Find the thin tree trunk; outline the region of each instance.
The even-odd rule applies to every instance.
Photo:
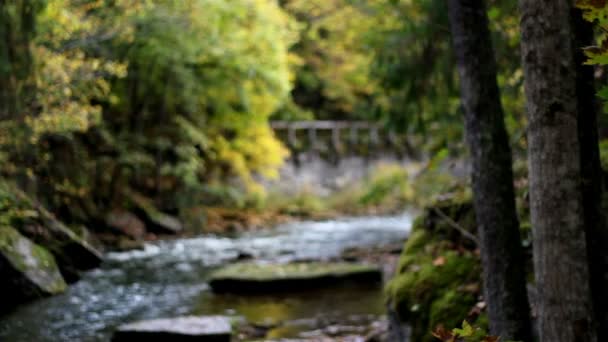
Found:
[[[592,24],[583,19],[581,11],[572,7],[571,19],[574,32],[575,60],[577,71],[577,85],[578,135],[580,143],[580,152],[581,168],[583,183],[583,200],[584,220],[587,239],[591,288],[595,313],[598,326],[598,341],[608,341],[608,281],[606,277],[608,273],[608,233],[606,229],[605,220],[601,212],[603,186],[599,150],[596,93],[594,85],[594,67],[584,64],[586,57],[581,48],[594,45]]]
[[[473,168],[472,177],[475,210],[477,219],[482,261],[485,299],[488,305],[488,312],[491,333],[502,336],[504,340],[516,340],[531,341],[530,307],[527,298],[524,260],[514,195],[511,151],[504,123],[503,110],[496,78],[496,64],[489,29],[485,5],[483,0],[449,0],[449,13],[454,49],[457,59],[460,78],[462,101],[465,113],[466,135],[471,154]]]
[[[578,342],[597,341],[593,315],[585,231],[585,212],[583,206],[581,162],[578,132],[577,79],[570,17],[571,3],[567,0],[520,0],[522,41],[522,58],[524,69],[529,124],[528,131],[531,222],[534,230],[533,247],[536,285],[538,292],[539,333],[541,342]]]

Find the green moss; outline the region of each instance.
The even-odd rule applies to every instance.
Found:
[[[379,270],[376,267],[362,264],[340,263],[316,263],[269,264],[243,263],[239,263],[226,266],[216,271],[211,275],[210,279],[226,278],[235,279],[250,279],[263,281],[268,280],[291,278],[308,278],[319,277],[327,275],[339,275],[352,274],[366,272],[374,272]]]
[[[416,219],[410,236],[401,255],[397,274],[387,285],[385,292],[387,301],[403,322],[407,322],[412,328],[412,342],[427,342],[434,341],[430,333],[439,323],[447,327],[459,326],[466,317],[476,300],[475,294],[459,290],[464,285],[480,282],[481,268],[479,258],[474,252],[475,246],[471,246],[469,241],[464,240],[461,234],[448,224],[436,212],[436,208],[469,231],[474,231],[475,219],[472,205],[464,197],[439,202],[432,208],[427,208],[422,216]]]
[[[17,231],[12,228],[5,226],[0,226],[0,252],[5,253],[7,257],[11,260],[15,267],[21,270],[25,270],[26,266],[25,262],[19,253],[17,253],[13,247],[21,236]]]
[[[413,220],[412,225],[412,230],[423,229],[424,229],[424,215],[419,215]]]
[[[66,290],[67,285],[63,279],[60,275],[58,266],[55,259],[51,253],[39,245],[33,244],[32,254],[37,263],[36,267],[40,269],[49,274],[58,274],[55,280],[49,282],[46,286],[46,290],[50,293],[60,293]]]
[[[37,261],[38,259],[38,265],[42,268],[48,270],[57,267],[55,260],[52,254],[48,251],[42,247],[34,244],[32,250],[32,254]]]
[[[13,226],[20,226],[38,218],[38,213],[35,209],[34,205],[31,200],[14,187],[8,183],[0,180],[0,225]]]
[[[479,328],[485,331],[488,331],[489,329],[489,319],[487,315],[487,313],[483,312],[477,318],[475,322],[475,325]]]
[[[407,254],[416,254],[424,251],[425,247],[431,243],[433,239],[430,233],[423,229],[414,228],[405,244],[405,250],[407,250]]]
[[[423,255],[417,262],[413,263],[407,271],[398,275],[389,283],[388,292],[389,297],[394,300],[395,304],[400,305],[407,302],[404,310],[410,310],[410,307],[417,304],[430,306],[431,301],[441,296],[441,292],[450,287],[456,288],[461,285],[477,280],[479,275],[479,267],[477,258],[470,254],[461,255],[454,251],[445,251],[435,259]],[[440,266],[435,264],[434,260],[442,260],[443,264]],[[407,315],[408,311],[396,310],[401,314]],[[400,309],[404,309],[403,305]]]
[[[162,219],[164,214],[157,210],[153,204],[147,199],[139,195],[134,193],[130,193],[129,198],[137,208],[141,209],[150,220],[156,221]]]
[[[430,327],[434,328],[440,325],[450,328],[460,326],[464,317],[466,317],[476,302],[476,298],[473,294],[455,290],[449,290],[441,295],[437,300],[433,301],[430,308],[429,325]]]
[[[61,292],[65,290],[67,286],[60,274],[54,256],[43,247],[33,243],[23,236],[16,230],[10,227],[4,226],[0,226],[0,252],[10,263],[15,270],[20,273],[26,278],[44,294],[53,294]]]
[[[428,232],[423,229],[413,228],[408,239],[405,244],[404,251],[407,252],[402,253],[399,260],[398,269],[399,273],[405,272],[409,266],[419,259],[419,254],[425,247],[430,246],[430,242],[432,241],[432,238]]]
[[[428,341],[422,337],[427,335],[436,324],[442,323],[441,319],[450,316],[450,321],[445,323],[462,322],[474,302],[474,297],[469,294],[456,292],[457,288],[464,284],[479,281],[480,268],[478,259],[472,253],[460,254],[454,251],[444,251],[435,258],[428,255],[418,255],[417,261],[412,261],[408,268],[391,280],[387,286],[386,293],[389,302],[402,320],[407,321],[412,324],[413,332],[413,341]],[[432,316],[440,311],[447,314]],[[455,300],[456,294],[462,297]],[[441,259],[441,263],[436,261]]]

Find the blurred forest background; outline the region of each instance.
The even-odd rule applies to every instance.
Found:
[[[110,209],[121,205],[126,193],[133,191],[153,200],[162,210],[175,213],[201,205],[265,207],[268,197],[254,176],[275,177],[288,152],[269,129],[269,119],[304,120],[312,119],[371,120],[404,134],[426,155],[443,157],[463,154],[461,115],[445,0],[404,1],[293,0],[281,1],[125,1],[34,0],[10,2],[2,6],[1,96],[1,172],[4,179],[18,179],[21,187],[70,224],[88,224],[101,220]],[[499,63],[499,77],[511,139],[515,147],[523,147],[522,71],[519,66],[516,4],[491,1],[489,12]]]
[[[541,50],[548,45],[534,38],[553,38],[542,18],[533,23],[534,1],[522,0],[523,17],[516,1],[450,1],[487,15],[491,45],[466,46],[466,39],[452,39],[460,28],[457,11],[449,11],[446,0],[0,0],[0,249],[10,244],[12,227],[54,253],[43,232],[28,227],[51,226],[55,219],[65,223],[60,234],[127,250],[143,240],[184,231],[194,234],[210,231],[219,215],[219,221],[238,221],[239,227],[263,226],[280,220],[279,216],[320,217],[326,215],[401,212],[406,208],[424,209],[416,222],[397,269],[397,276],[386,288],[388,306],[413,326],[415,341],[432,341],[429,332],[444,323],[451,328],[473,315],[470,321],[508,336],[531,336],[525,274],[532,278],[532,242],[556,247],[536,250],[538,283],[562,284],[562,278],[580,267],[566,268],[576,263],[562,262],[562,273],[551,271],[556,258],[564,256],[585,266],[579,284],[567,284],[565,292],[546,296],[548,308],[567,291],[577,292],[572,297],[583,298],[581,306],[552,307],[559,314],[571,307],[581,309],[563,320],[578,322],[592,307],[601,322],[608,327],[608,303],[596,275],[608,269],[601,214],[603,179],[608,168],[608,118],[602,100],[608,100],[608,7],[605,0],[580,0],[587,23],[571,2],[555,1],[576,15],[592,40],[561,39],[573,44],[559,53]],[[278,194],[267,191],[265,180],[277,179],[291,152],[277,137],[270,124],[273,121],[369,121],[399,135],[417,166],[411,170],[392,166],[380,168],[360,184],[353,184],[328,197],[314,194]],[[524,335],[491,326],[500,320],[485,316],[480,265],[499,268],[505,284],[513,283],[522,299],[519,309],[502,314],[523,313]],[[521,57],[520,44],[526,50],[557,57],[544,63]],[[459,176],[450,167],[457,163],[473,168],[473,202],[470,179]],[[495,57],[497,100],[479,96],[492,81]],[[467,117],[467,128],[478,122],[487,123],[466,143],[463,117]],[[543,179],[550,173],[552,182],[537,182],[534,190],[528,176],[527,154],[532,154],[530,175]],[[470,83],[472,59],[489,71]],[[81,270],[99,265],[101,257],[82,267],[71,263],[71,256],[57,263]],[[499,285],[487,285],[494,297],[507,302]],[[527,116],[524,95],[524,74],[528,79],[528,103],[533,103]],[[61,269],[68,282],[78,278],[77,271]],[[592,70],[587,89],[579,66]],[[599,112],[597,127],[582,114]],[[577,210],[570,221],[561,220],[562,211]],[[218,230],[234,230],[234,222],[220,222]],[[596,142],[586,133],[599,131],[599,165]],[[538,108],[569,115],[540,116]],[[485,116],[485,104],[492,102],[496,111]],[[491,237],[476,237],[477,225]],[[530,136],[543,143],[528,147]],[[531,202],[537,221],[530,223]],[[564,65],[562,73],[552,73],[556,65]],[[503,112],[507,137],[499,123]],[[549,82],[574,75],[568,82]],[[574,23],[569,39],[579,33]],[[542,102],[556,98],[557,107]],[[554,249],[564,252],[558,256],[550,255]],[[502,262],[503,251],[511,262]]]

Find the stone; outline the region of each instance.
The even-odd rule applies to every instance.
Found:
[[[42,247],[34,243],[19,233],[16,229],[6,226],[0,226],[0,280],[0,291],[2,295],[0,303],[0,312],[7,311],[16,305],[29,300],[61,293],[66,290],[67,286],[59,270],[56,262],[52,254]]]
[[[79,279],[79,271],[88,270],[97,267],[102,261],[101,253],[64,224],[55,218],[55,216],[14,186],[4,182],[0,182],[0,223],[7,226],[13,227],[30,240],[52,253],[65,279],[70,283]]]
[[[107,226],[135,240],[141,240],[145,235],[146,231],[146,227],[144,223],[134,214],[128,211],[120,209],[111,210],[106,216],[105,221]]]
[[[408,340],[424,342],[431,342],[435,339],[428,333],[441,324],[448,329],[459,327],[464,319],[485,329],[484,321],[472,311],[480,295],[481,273],[481,264],[476,250],[477,246],[449,224],[436,212],[439,210],[465,230],[472,233],[476,226],[472,203],[466,198],[455,198],[451,197],[442,199],[425,209],[422,215],[415,220],[410,234],[402,252],[395,275],[387,284],[384,291],[388,310],[390,340]]]
[[[34,206],[38,214],[38,218],[34,221],[23,224],[19,230],[27,237],[36,243],[44,247],[53,254],[58,264],[62,274],[68,282],[72,283],[78,280],[80,271],[85,271],[98,267],[101,263],[103,259],[101,252],[96,249],[57,219],[50,213],[40,206]]]
[[[364,285],[374,284],[380,284],[382,280],[382,272],[378,267],[365,264],[349,263],[338,262],[334,263],[310,262],[306,263],[301,262],[288,264],[261,264],[250,262],[245,262],[228,265],[212,273],[209,280],[209,284],[214,292],[247,293],[266,293],[305,290],[352,283]]]
[[[148,231],[159,234],[179,234],[183,229],[183,224],[176,218],[160,211],[146,198],[138,194],[132,193],[128,193],[127,196],[131,203],[133,211],[143,220],[147,227]]]
[[[232,330],[230,318],[222,316],[186,316],[184,317],[157,319],[141,321],[120,326],[114,334],[112,340],[114,342],[120,342],[127,341],[131,342],[144,341],[148,342],[163,341],[171,341],[175,342],[186,341],[215,342],[229,342],[231,339]]]

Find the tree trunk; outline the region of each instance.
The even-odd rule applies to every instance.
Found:
[[[596,93],[594,85],[594,66],[584,65],[586,58],[581,48],[594,45],[594,37],[592,24],[583,19],[581,11],[572,7],[571,19],[574,32],[575,62],[577,70],[577,86],[578,134],[580,145],[580,155],[582,176],[584,221],[587,240],[591,286],[595,317],[598,324],[598,341],[608,341],[608,295],[606,291],[608,287],[608,252],[606,248],[608,244],[608,234],[601,208],[603,189],[601,167],[599,152]]]
[[[571,4],[569,0],[520,0],[522,41],[522,58],[524,69],[528,117],[529,171],[531,220],[534,231],[534,260],[536,284],[538,292],[539,333],[541,342],[554,342],[597,341],[594,325],[585,231],[585,212],[583,207],[581,157],[578,133],[577,80],[570,16]]]
[[[34,69],[31,45],[34,38],[36,18],[37,11],[42,7],[42,0],[0,0],[0,120],[13,119],[23,115],[26,106],[34,100],[35,85],[33,77]]]
[[[449,13],[454,49],[457,59],[460,78],[462,101],[465,113],[466,135],[472,158],[472,180],[475,210],[477,219],[483,270],[484,293],[487,304],[491,332],[501,336],[505,340],[516,340],[531,341],[530,307],[527,298],[523,252],[516,210],[514,194],[511,151],[504,123],[503,112],[496,77],[496,64],[488,24],[484,0],[449,0]]]

